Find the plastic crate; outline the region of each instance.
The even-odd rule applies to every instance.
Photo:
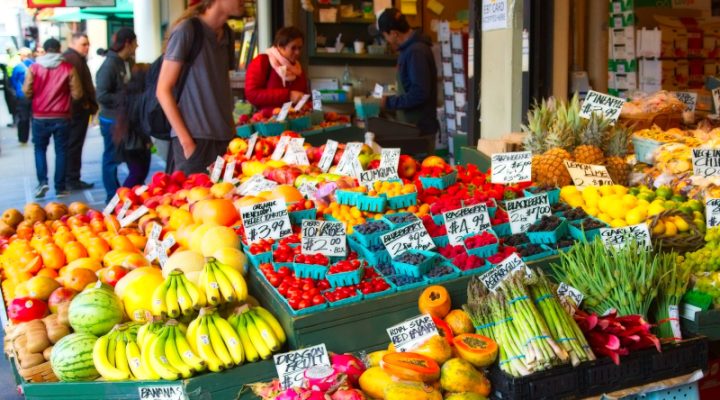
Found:
[[[623,397],[621,400],[700,400],[699,384],[695,381],[694,383],[681,385],[640,395],[635,395]]]
[[[445,223],[444,219],[443,214],[432,214],[431,216],[433,220],[433,222],[437,225],[442,225]]]
[[[407,225],[411,223],[415,222],[419,219],[413,214],[408,212],[400,212],[392,214],[387,214],[383,216],[382,220],[386,222],[390,226],[390,230],[394,230]],[[408,216],[410,215],[415,218],[411,221],[397,222],[393,222],[391,218]]]
[[[581,224],[576,222],[570,222],[568,226],[569,233],[572,238],[579,241],[591,241],[600,234],[600,229],[602,228],[593,229],[586,231],[583,230]],[[603,223],[606,227],[607,227],[607,224]]]
[[[273,268],[276,272],[280,270],[280,268],[285,267],[289,268],[290,270],[294,270],[294,265],[296,265],[292,262],[274,262],[274,261],[270,264],[272,264]]]
[[[544,191],[539,191],[539,188],[531,186],[523,190],[523,194],[528,197],[543,193],[547,193],[549,203],[552,205],[558,203],[560,199],[560,189],[557,188],[552,190]]]
[[[461,271],[453,264],[448,260],[444,260],[440,262],[436,262],[435,266],[431,268],[428,272],[434,268],[440,266],[448,266],[451,268],[452,272],[444,275],[435,277],[425,276],[425,279],[428,284],[436,284],[448,281],[457,278],[461,276]]]
[[[425,255],[425,260],[419,264],[415,265],[393,260],[392,263],[397,275],[405,275],[415,277],[422,277],[435,263],[435,259],[438,255],[437,253],[430,251],[410,249],[403,253],[420,254]]]
[[[443,236],[431,237],[431,238],[436,247],[440,248],[449,245],[449,239],[447,235],[441,235]]]
[[[568,225],[567,221],[563,219],[560,224],[555,230],[548,232],[532,232],[528,231],[527,234],[529,238],[531,243],[540,244],[550,244],[555,243],[561,238],[568,234]]]
[[[490,270],[493,266],[493,264],[488,263],[490,262],[485,261],[485,265],[475,268],[467,270],[460,270],[462,276],[475,275],[479,275],[484,273]]]
[[[521,257],[521,258],[524,262],[528,262],[537,260],[545,258],[553,255],[556,254],[556,250],[546,245],[541,245],[541,246],[545,251],[525,257]],[[523,245],[522,247],[526,246],[527,245]]]
[[[236,136],[243,138],[247,138],[249,137],[254,133],[253,124],[243,124],[245,125],[240,125],[236,126]]]
[[[361,267],[353,271],[350,271],[331,274],[332,273],[327,273],[325,277],[334,289],[335,288],[341,286],[349,286],[356,285],[360,283],[364,274],[364,269],[365,268]]]
[[[457,171],[452,171],[452,172],[442,177],[419,177],[423,187],[426,189],[431,187],[443,190],[447,188],[456,182],[457,178]]]
[[[376,212],[384,212],[387,201],[386,195],[382,194],[378,196],[373,196],[363,195],[358,197],[357,202],[357,206],[361,211]]]
[[[479,233],[474,233],[467,235],[463,236],[463,245],[465,248],[467,253],[478,257],[485,258],[497,253],[499,248],[499,238],[493,234],[496,238],[496,242],[494,243],[479,247],[473,248],[469,248],[465,243],[468,238],[479,235]],[[487,231],[488,232],[492,233],[493,232]]]
[[[504,224],[494,225],[491,228],[495,233],[498,237],[506,237],[511,235],[512,233],[510,223],[502,223]]]
[[[366,247],[360,244],[355,241],[353,241],[358,247],[355,251],[359,254],[361,258],[368,262],[369,265],[376,266],[383,263],[391,263],[391,258],[389,253],[386,249],[372,251]],[[352,248],[352,242],[351,245]]]
[[[278,136],[287,129],[288,124],[284,120],[283,122],[277,121],[269,122],[257,123],[254,125],[257,132],[262,136]]]
[[[309,129],[312,125],[311,117],[309,116],[304,116],[296,118],[289,119],[289,129],[296,132],[303,131]]]
[[[332,308],[335,308],[350,304],[356,303],[362,300],[363,296],[360,291],[356,290],[356,295],[351,297],[332,302],[326,299],[327,304]],[[332,290],[327,290],[322,293],[324,298],[326,293],[333,291]]]
[[[360,196],[363,196],[363,193],[359,192],[343,190],[336,190],[335,195],[337,203],[342,205],[357,206]]]
[[[563,365],[522,377],[514,377],[503,372],[496,364],[489,369],[488,376],[492,383],[492,392],[490,398],[494,399],[531,400],[581,399],[583,390],[583,383],[580,379],[580,367],[573,367],[569,365]]]
[[[417,204],[417,192],[412,192],[414,193],[409,193],[391,197],[387,197],[387,207],[394,210],[409,207]]]
[[[257,254],[253,254],[246,250],[245,253],[253,266],[258,267],[259,265],[272,262],[272,251],[269,251]]]
[[[316,208],[311,209],[296,211],[292,211],[288,213],[291,224],[300,226],[302,224],[302,220],[314,220],[317,212]]]
[[[632,140],[635,152],[636,158],[639,162],[650,164],[654,164],[654,154],[659,147],[663,145],[663,143],[658,141],[633,135]]]

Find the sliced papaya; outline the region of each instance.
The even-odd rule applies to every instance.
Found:
[[[454,336],[451,327],[443,319],[433,316],[432,315],[432,319],[437,328],[439,335],[445,339],[448,343],[448,344],[452,345]]]
[[[429,314],[432,316],[443,319],[447,315],[451,307],[451,298],[446,288],[438,285],[433,285],[426,288],[421,294],[418,300],[419,311],[424,314]]]
[[[419,382],[432,382],[438,380],[440,375],[440,368],[437,362],[429,357],[415,353],[407,352],[397,353],[399,352],[385,354],[382,359],[381,364],[381,368],[390,375],[398,379]]]
[[[462,359],[466,360],[475,366],[482,368],[491,365],[496,359],[498,352],[498,347],[496,342],[489,338],[478,334],[470,333],[456,335],[453,341],[457,352]]]

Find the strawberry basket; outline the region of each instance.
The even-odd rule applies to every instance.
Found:
[[[370,196],[363,194],[357,200],[357,206],[361,211],[376,212],[383,212],[387,203],[387,198],[383,193],[378,196]]]
[[[323,293],[323,297],[325,297],[330,308],[334,308],[339,307],[350,304],[357,303],[363,299],[363,295],[358,290],[354,289],[354,295],[346,298],[336,300],[332,300],[331,301],[332,297],[328,297],[330,294],[337,291],[337,289],[333,289],[327,290]]]
[[[432,177],[422,176],[419,178],[421,182],[424,189],[431,188],[436,188],[442,190],[446,189],[457,181],[457,172],[453,171],[441,177]]]
[[[243,138],[247,138],[251,136],[254,133],[253,124],[247,123],[249,124],[245,124],[236,126],[236,136]]]
[[[296,118],[289,119],[289,129],[293,131],[298,132],[303,131],[309,129],[312,125],[311,118],[308,114],[307,116],[303,116]]]

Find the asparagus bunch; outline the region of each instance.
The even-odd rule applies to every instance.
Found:
[[[677,261],[677,255],[673,253],[657,255],[659,274],[660,276],[658,284],[657,297],[657,305],[655,315],[655,321],[657,325],[657,336],[668,341],[676,341],[682,338],[675,335],[672,328],[674,323],[679,328],[679,321],[672,319],[672,317],[677,318],[677,314],[671,317],[670,312],[671,307],[678,307],[683,296],[686,291],[690,279],[691,267],[686,264]]]

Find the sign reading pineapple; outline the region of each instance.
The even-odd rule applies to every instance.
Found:
[[[586,164],[565,160],[564,163],[575,185],[578,189],[582,189],[588,186],[592,186],[613,185],[613,182],[606,167],[602,165],[598,165]]]
[[[622,108],[625,102],[624,99],[597,92],[591,90],[587,94],[583,103],[580,108],[580,112],[579,116],[582,118],[589,119],[596,113],[602,114],[607,119],[608,119],[614,123],[618,120]]]

